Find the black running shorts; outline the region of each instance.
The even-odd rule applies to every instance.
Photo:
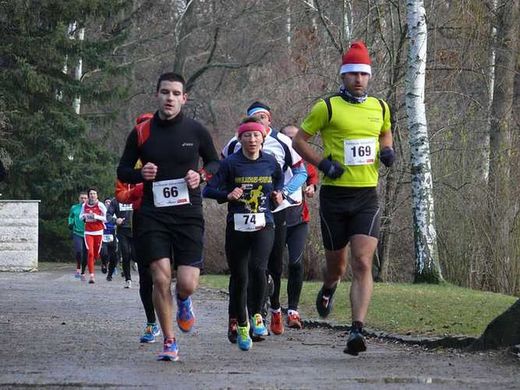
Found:
[[[148,214],[139,212],[134,214],[134,235],[136,252],[139,264],[146,267],[155,260],[166,258],[173,259],[173,263],[175,268],[181,265],[191,266],[199,268],[203,268],[203,247],[204,221],[202,215],[190,215],[176,216],[168,214]]]
[[[326,250],[339,250],[345,247],[348,243],[353,235],[359,234],[378,238],[380,226],[380,211],[376,188],[349,188],[333,186],[322,186],[320,192],[320,215],[323,244]]]

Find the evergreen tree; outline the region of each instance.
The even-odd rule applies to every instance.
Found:
[[[126,90],[117,87],[116,69],[121,75],[117,60],[112,56],[113,48],[125,39],[125,28],[122,16],[128,2],[120,0],[80,0],[72,3],[64,0],[34,1],[0,1],[0,116],[4,127],[0,131],[0,152],[9,156],[9,175],[3,197],[11,199],[40,199],[40,242],[61,242],[63,248],[69,247],[65,220],[71,203],[75,202],[79,191],[89,186],[98,186],[101,195],[113,193],[116,158],[105,150],[102,140],[91,137],[97,124],[73,111],[72,100],[80,95],[84,104],[98,104],[123,97]],[[95,72],[93,76],[76,81],[70,71],[81,57],[85,71]],[[87,32],[84,40],[71,39],[68,29],[73,22],[78,28],[85,27]],[[52,258],[60,248],[41,247],[40,259]]]

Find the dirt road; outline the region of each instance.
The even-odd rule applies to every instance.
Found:
[[[138,284],[132,289],[123,289],[123,283],[119,275],[109,284],[98,271],[98,283],[92,285],[73,279],[71,271],[60,266],[34,273],[0,273],[0,388],[117,388],[136,387],[191,389],[293,389],[378,388],[413,389],[423,387],[449,389],[472,388],[487,389],[520,388],[520,362],[502,351],[484,354],[455,351],[426,351],[421,348],[370,339],[368,352],[356,358],[342,353],[345,340],[345,333],[326,329],[287,330],[283,336],[269,336],[266,341],[255,343],[251,351],[243,352],[227,341],[226,330],[227,296],[217,291],[202,288],[193,296],[198,322],[191,334],[178,334],[181,361],[175,363],[155,361],[155,354],[160,347],[160,343],[143,345],[137,342],[145,320],[138,294]]]

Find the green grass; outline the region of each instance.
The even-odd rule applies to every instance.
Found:
[[[447,284],[438,285],[414,284],[396,284],[376,283],[366,323],[369,328],[391,333],[432,336],[479,336],[491,320],[511,306],[518,298],[504,295],[462,288]],[[351,320],[348,294],[350,283],[342,281],[335,295],[335,306],[333,312],[327,320],[334,324],[350,324]],[[315,307],[316,294],[322,284],[318,282],[304,282],[299,311],[305,319],[319,319]],[[201,284],[209,287],[227,290],[229,276],[221,275],[204,275],[201,279]],[[282,306],[287,303],[286,292],[286,280],[282,281]]]

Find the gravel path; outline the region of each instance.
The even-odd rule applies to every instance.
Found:
[[[134,289],[123,289],[123,281],[118,274],[110,284],[97,273],[98,281],[94,286],[74,279],[70,270],[58,265],[36,273],[0,273],[0,388],[125,388],[137,387],[188,389],[295,389],[376,388],[413,389],[423,387],[449,389],[472,388],[485,389],[520,388],[520,362],[503,351],[491,353],[467,353],[454,350],[427,351],[422,348],[370,339],[368,352],[354,358],[343,353],[345,333],[323,328],[286,331],[283,336],[270,336],[263,342],[255,343],[251,351],[243,352],[227,341],[226,332],[227,295],[214,290],[200,288],[193,298],[198,322],[191,334],[177,334],[180,348],[180,362],[155,362],[155,354],[160,348],[160,343],[143,345],[137,342],[145,320],[138,294],[138,282],[134,281]]]

